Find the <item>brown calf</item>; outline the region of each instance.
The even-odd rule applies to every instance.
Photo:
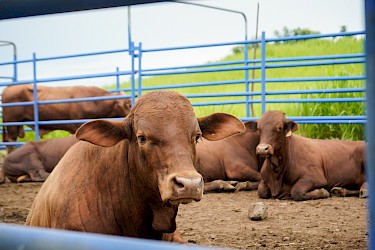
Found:
[[[260,142],[257,148],[257,154],[266,158],[261,170],[262,180],[258,188],[259,197],[264,198],[291,198],[298,201],[312,199],[325,198],[331,196],[327,190],[339,188],[344,188],[353,191],[352,193],[358,194],[361,187],[365,182],[365,151],[367,145],[362,141],[320,140],[307,138],[292,134],[297,130],[298,126],[294,121],[286,119],[283,112],[279,111],[268,111],[262,115],[257,126],[260,136]]]

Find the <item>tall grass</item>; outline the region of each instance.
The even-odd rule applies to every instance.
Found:
[[[362,140],[364,139],[364,124],[328,124],[306,124],[300,125],[300,134],[314,138],[332,138],[339,139]],[[324,115],[339,116],[365,115],[365,107],[364,103],[360,102],[346,103],[348,102],[339,103],[335,103],[316,103],[313,105],[306,103],[302,104],[298,109],[298,113],[303,116],[320,116]],[[333,81],[326,83],[316,83],[317,89],[332,88],[332,89],[345,88],[357,88],[360,83],[353,81]],[[359,97],[364,97],[364,93],[329,93],[325,94],[318,94],[312,95],[310,94],[302,95],[303,98],[336,98]]]

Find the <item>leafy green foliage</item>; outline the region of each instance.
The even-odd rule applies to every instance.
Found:
[[[277,37],[287,37],[303,35],[318,34],[320,34],[320,32],[311,30],[307,28],[303,28],[297,27],[299,28],[289,29],[288,27],[284,26],[282,30],[283,31],[274,31],[274,35]]]

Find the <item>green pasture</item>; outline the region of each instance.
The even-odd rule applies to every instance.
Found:
[[[363,39],[348,37],[343,38],[317,39],[294,42],[266,44],[266,58],[282,58],[323,55],[348,54],[362,53],[364,49],[364,43]],[[285,112],[287,116],[325,116],[348,115],[361,115],[365,113],[364,103],[322,103],[278,104],[267,104],[266,110],[278,109]],[[293,78],[335,76],[364,76],[364,64],[346,64],[339,65],[283,68],[266,70],[266,79],[281,78]],[[236,80],[245,81],[245,71],[226,71],[224,72],[181,74],[143,78],[142,83],[143,87],[191,83]],[[359,124],[325,124],[321,125],[313,124],[309,125],[300,124],[298,133],[311,138],[332,138],[360,140],[364,138],[364,126]],[[364,87],[364,81],[331,81],[329,82],[298,82],[276,83],[267,83],[267,91],[319,89],[331,88]],[[172,89],[183,94],[214,93],[232,93],[245,91],[245,83],[205,87],[183,88]],[[241,118],[246,117],[246,111],[245,104],[235,104],[233,105],[226,105],[194,107],[197,116],[204,116],[214,112],[226,112]],[[344,97],[362,97],[364,93],[344,93],[342,94],[297,95],[267,96],[267,99],[288,99],[311,98]],[[225,97],[191,98],[192,103],[232,100],[244,100],[245,97],[232,97]],[[220,61],[244,60],[243,49],[233,48],[233,52]],[[261,104],[254,104],[252,116],[257,117],[261,115]],[[260,79],[260,69],[248,73],[250,79]],[[49,133],[48,138],[58,137],[67,135],[62,131]],[[256,91],[260,91],[260,83],[256,83],[251,87]],[[249,48],[249,59],[253,59],[253,48]],[[130,88],[130,82],[124,82],[121,87]],[[256,58],[260,59],[260,46],[256,52]],[[26,140],[35,138],[30,132]],[[261,98],[256,95],[255,100]],[[110,86],[107,88],[116,88]]]

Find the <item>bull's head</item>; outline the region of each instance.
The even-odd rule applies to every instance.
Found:
[[[136,102],[129,115],[121,122],[117,121],[95,120],[82,125],[76,132],[77,138],[100,146],[109,147],[114,145],[121,141],[127,141],[129,147],[128,158],[135,158],[134,162],[129,162],[130,166],[139,178],[145,190],[145,195],[148,200],[156,196],[165,204],[172,206],[193,201],[198,201],[202,198],[203,190],[203,178],[195,169],[194,165],[196,154],[196,143],[203,137],[209,140],[218,140],[234,134],[244,132],[245,128],[242,122],[231,115],[220,113],[197,119],[189,102],[186,98],[175,92],[169,91],[156,91],[144,95]]]
[[[293,121],[289,120],[285,118],[285,114],[280,111],[275,110],[271,111],[268,111],[264,113],[257,123],[257,127],[260,137],[260,142],[256,149],[256,153],[261,156],[265,157],[269,157],[273,155],[275,151],[279,151],[286,143],[287,138],[291,136],[293,132],[298,129],[298,125]]]

